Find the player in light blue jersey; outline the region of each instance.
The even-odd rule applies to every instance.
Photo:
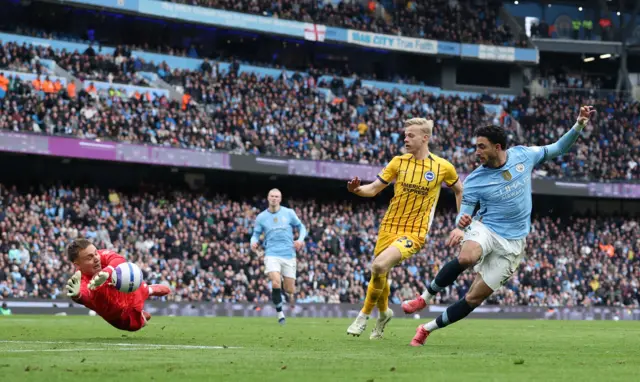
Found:
[[[288,296],[289,301],[292,305],[294,301],[296,273],[296,251],[302,250],[307,232],[306,228],[299,219],[294,210],[280,205],[282,198],[281,192],[277,189],[272,189],[268,195],[269,208],[259,214],[256,218],[251,241],[251,249],[258,252],[260,236],[264,233],[264,250],[265,272],[270,278],[272,285],[272,300],[278,313],[278,320],[280,324],[285,324],[285,318],[282,308],[282,281],[284,277],[284,289]],[[293,227],[297,228],[299,232],[298,239],[294,242]]]
[[[466,295],[434,320],[418,327],[411,346],[422,346],[431,332],[465,318],[469,314],[496,290],[506,283],[524,258],[526,237],[529,233],[532,207],[531,184],[531,175],[535,166],[568,152],[595,111],[589,105],[581,108],[577,123],[555,143],[541,147],[518,146],[506,149],[506,133],[502,128],[491,126],[478,128],[475,133],[476,139],[476,156],[482,164],[465,179],[462,203],[456,222],[456,227],[450,234],[447,245],[454,246],[462,242],[462,247],[457,258],[444,265],[422,295],[413,300],[404,302],[402,306],[405,313],[413,313],[424,308],[436,294],[452,284],[463,271],[473,266],[477,276]],[[475,217],[471,217],[478,203],[479,210]]]

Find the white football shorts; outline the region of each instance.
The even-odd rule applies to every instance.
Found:
[[[268,274],[272,272],[278,272],[284,277],[296,279],[296,258],[285,258],[273,256],[265,256],[264,260],[265,264],[265,273]]]
[[[473,269],[482,276],[485,283],[494,291],[498,289],[504,285],[517,269],[519,265],[524,259],[525,253],[526,242],[525,238],[512,240],[504,238],[490,230],[481,221],[473,221],[471,225],[466,229],[463,241],[473,241],[478,243],[482,248],[482,256]]]

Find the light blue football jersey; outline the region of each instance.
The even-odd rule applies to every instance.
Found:
[[[501,168],[492,168],[481,166],[474,170],[464,181],[464,189],[461,212],[471,215],[478,201],[481,207],[473,220],[479,220],[492,231],[506,239],[520,239],[525,237],[529,234],[531,227],[532,195],[531,177],[534,167],[544,161],[546,148],[542,147],[534,147],[516,146],[507,150],[507,161]]]
[[[272,256],[284,258],[294,258],[296,254],[294,247],[293,227],[299,228],[299,236],[297,240],[304,240],[307,233],[306,227],[302,223],[293,209],[281,206],[276,213],[271,213],[268,209],[260,213],[256,218],[252,236],[251,243],[258,242],[261,234],[264,232],[265,236],[264,244],[265,252],[265,256]]]

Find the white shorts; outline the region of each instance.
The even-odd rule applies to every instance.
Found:
[[[473,241],[478,243],[482,248],[482,256],[473,269],[482,276],[485,283],[494,291],[504,285],[517,269],[524,258],[526,242],[524,238],[511,240],[502,237],[490,230],[483,224],[479,221],[473,221],[471,225],[466,229],[463,241]]]
[[[284,258],[272,256],[265,256],[265,273],[268,274],[272,272],[278,272],[284,277],[296,279],[296,258]]]

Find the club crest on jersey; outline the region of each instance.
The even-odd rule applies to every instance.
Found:
[[[502,174],[503,178],[507,181],[509,181],[513,178],[512,177],[511,173],[507,170],[506,170],[502,172]]]
[[[429,171],[424,174],[425,179],[429,182],[434,180],[435,178],[435,174],[431,171]]]
[[[515,168],[517,172],[522,173],[525,169],[525,168],[524,164],[520,163],[516,165]]]

